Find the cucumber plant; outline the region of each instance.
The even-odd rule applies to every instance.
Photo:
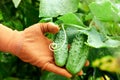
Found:
[[[32,25],[40,21],[41,22],[53,22],[58,24],[60,23],[64,24],[66,30],[67,38],[66,38],[64,46],[62,46],[64,42],[64,38],[65,36],[62,30],[57,34],[51,34],[47,33],[45,36],[53,40],[57,43],[58,47],[63,47],[59,50],[54,52],[54,58],[57,66],[64,68],[66,68],[71,74],[75,75],[83,68],[84,73],[85,74],[74,79],[69,79],[62,76],[59,76],[50,72],[46,72],[45,74],[41,74],[45,72],[43,71],[39,71],[39,68],[37,68],[31,65],[24,63],[16,57],[9,54],[5,54],[2,52],[0,52],[0,80],[16,80],[20,79],[25,80],[58,80],[108,80],[120,80],[120,75],[118,71],[118,70],[120,70],[119,64],[120,60],[119,55],[120,57],[120,4],[120,0],[1,0],[0,3],[0,23],[4,24],[10,28],[20,30],[20,31],[31,25]],[[80,33],[83,34],[87,37],[83,46],[83,49],[81,49],[80,45],[75,45],[75,43],[81,43],[81,41],[78,41],[80,37],[76,38],[76,35]],[[90,61],[90,66],[86,67],[83,67],[84,62],[86,60],[86,56],[89,61]],[[113,61],[109,63],[109,60],[105,57],[110,55],[113,59]],[[100,65],[95,66],[91,65],[95,62],[97,64],[100,63]],[[88,51],[84,52],[88,47],[89,49],[89,57],[87,53],[87,52]],[[103,61],[102,66],[106,68],[102,69],[101,70],[101,60]],[[112,71],[113,67],[109,67],[114,65],[114,69],[118,69],[113,72]],[[67,47],[69,43],[71,45],[69,50]],[[58,38],[56,37],[60,37],[59,34],[60,32],[61,38],[57,39]],[[118,64],[118,67],[117,67],[113,64]],[[57,38],[54,39],[54,36]],[[57,45],[55,44],[54,44],[55,47]],[[36,74],[35,76],[32,74]],[[74,61],[75,56],[76,58]],[[18,68],[21,67],[21,69]],[[82,54],[85,53],[87,54]],[[64,56],[66,55],[67,57]],[[72,55],[74,56],[69,56]],[[58,58],[55,57],[57,56]],[[96,62],[97,59],[97,63]]]

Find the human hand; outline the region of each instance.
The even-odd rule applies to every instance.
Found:
[[[11,34],[12,36],[10,40],[6,49],[8,49],[5,51],[8,51],[20,58],[22,61],[27,62],[31,64],[41,68],[41,69],[53,72],[57,74],[59,74],[70,78],[71,77],[73,76],[64,68],[61,68],[55,65],[53,56],[53,52],[49,50],[49,45],[52,41],[48,39],[48,38],[44,36],[44,33],[49,32],[54,34],[58,32],[59,31],[59,27],[56,25],[52,23],[38,23],[36,24],[31,26],[27,28],[23,31],[13,31]],[[82,70],[81,72],[77,74],[80,75],[82,75]]]
[[[14,35],[13,36],[15,37],[11,39],[13,40],[9,42],[11,42],[9,47],[9,51],[18,57],[23,61],[25,62],[29,62],[31,64],[41,68],[41,69],[50,71],[58,74],[63,75],[67,77],[71,77],[71,74],[66,70],[55,65],[54,63],[53,56],[53,52],[49,50],[49,45],[52,41],[48,39],[48,38],[44,36],[44,33],[48,32],[53,33],[57,33],[59,31],[59,27],[55,25],[52,23],[38,23],[36,24],[31,26],[25,29],[24,31],[18,32],[15,31]]]

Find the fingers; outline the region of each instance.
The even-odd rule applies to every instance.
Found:
[[[89,64],[90,64],[88,60],[87,60],[84,66],[89,66]]]
[[[60,74],[61,75],[69,78],[73,76],[66,70],[55,65],[56,64],[48,63],[45,67],[44,69],[55,73],[58,74]]]
[[[58,32],[59,31],[59,27],[53,23],[51,22],[47,23],[40,23],[40,27],[43,33],[50,32],[50,33],[54,33],[54,34]]]
[[[71,78],[72,76],[67,70],[59,67],[54,64],[50,63],[49,63],[43,68],[49,71],[54,72],[54,73],[62,75],[66,77]],[[82,70],[77,74],[81,76],[82,74],[83,76],[83,71]],[[88,66],[89,65],[89,61],[87,60],[85,64],[85,66]]]
[[[82,70],[77,74],[81,76],[82,74],[83,76],[83,71]]]

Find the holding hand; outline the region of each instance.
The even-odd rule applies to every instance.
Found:
[[[59,27],[56,25],[52,23],[38,23],[34,25],[33,25],[28,28],[27,28],[23,31],[13,31],[8,28],[4,27],[1,27],[0,32],[2,32],[2,36],[0,38],[0,42],[2,45],[0,46],[0,50],[3,51],[10,52],[18,57],[25,62],[27,62],[31,63],[31,64],[41,68],[42,69],[46,70],[62,75],[70,78],[71,77],[73,76],[66,70],[67,69],[61,68],[55,65],[53,57],[53,52],[49,50],[49,45],[52,41],[48,39],[48,38],[44,36],[44,33],[49,32],[54,34],[58,32],[59,31]],[[4,25],[0,25],[1,26],[2,26]],[[5,40],[6,39],[8,40]]]

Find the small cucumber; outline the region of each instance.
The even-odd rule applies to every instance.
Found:
[[[77,34],[73,40],[73,41],[71,45],[71,47],[69,53],[68,60],[66,66],[66,68],[71,74],[76,75],[83,67],[86,61],[88,54],[88,50],[89,52],[88,46],[84,44],[85,40],[85,35],[81,34]]]
[[[57,34],[55,40],[53,41],[57,44],[57,48],[58,49],[54,50],[54,57],[56,65],[61,67],[65,65],[66,63],[66,62],[68,55],[68,45],[67,36],[65,35],[63,30],[60,30]]]

